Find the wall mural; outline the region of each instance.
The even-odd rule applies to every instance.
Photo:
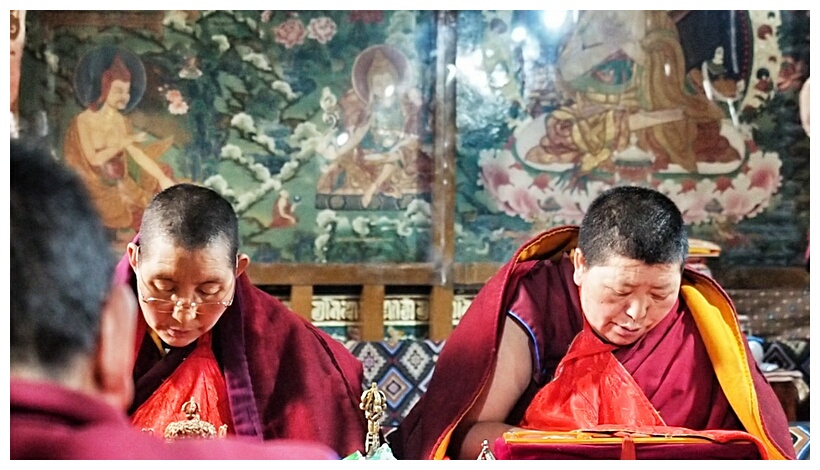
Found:
[[[21,87],[21,111],[29,134],[41,135],[83,175],[116,245],[124,246],[138,230],[141,214],[153,194],[176,182],[189,181],[207,185],[230,199],[239,215],[242,248],[257,262],[425,262],[430,238],[431,151],[430,106],[435,79],[430,54],[435,45],[435,12],[389,11],[284,12],[280,11],[52,12],[30,11],[23,75],[29,77]]]
[[[435,98],[436,14],[431,11],[31,11],[25,16],[26,38],[18,103],[20,132],[41,137],[83,175],[119,251],[138,229],[142,209],[153,194],[174,182],[191,181],[214,188],[231,200],[240,217],[241,246],[256,262],[341,263],[429,262],[433,155],[432,110],[437,106],[456,106],[456,153],[455,261],[464,262],[505,261],[521,243],[536,232],[562,223],[579,223],[589,202],[604,189],[619,184],[652,185],[679,203],[693,236],[718,243],[724,250],[719,262],[738,265],[803,265],[809,222],[809,144],[799,120],[796,96],[809,71],[808,11],[569,11],[562,14],[537,11],[458,11],[456,31],[456,103],[438,103]]]
[[[795,95],[808,73],[808,15],[804,12],[754,11],[623,11],[529,12],[460,12],[457,61],[459,191],[457,197],[456,256],[458,261],[505,261],[522,242],[537,232],[558,224],[579,224],[590,201],[606,188],[623,184],[653,186],[671,197],[681,209],[692,235],[719,243],[730,263],[773,265],[801,264],[808,227],[808,139],[800,131]]]

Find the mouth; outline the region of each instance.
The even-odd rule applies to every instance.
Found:
[[[174,338],[180,338],[188,336],[191,332],[187,330],[167,329],[166,331],[168,335]]]
[[[624,333],[629,336],[634,335],[640,332],[641,328],[637,327],[631,327],[623,325],[616,324],[617,327]]]

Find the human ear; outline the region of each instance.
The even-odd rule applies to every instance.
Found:
[[[101,312],[101,320],[97,349],[94,362],[94,372],[95,384],[102,398],[119,409],[126,410],[130,405],[133,398],[134,386],[132,378],[132,371],[134,359],[134,348],[137,323],[137,305],[136,298],[128,285],[114,285],[111,290]]]
[[[137,258],[138,246],[131,241],[127,246],[126,250],[129,260],[130,266],[131,264],[132,269],[136,270],[137,262]]]
[[[239,253],[237,257],[237,266],[235,272],[236,277],[240,276],[246,269],[250,263],[250,259],[248,255],[243,253]]]
[[[576,285],[580,286],[583,273],[586,269],[586,261],[585,257],[580,249],[576,248],[572,254],[572,260],[574,268],[573,280]]]

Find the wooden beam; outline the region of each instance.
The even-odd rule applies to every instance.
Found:
[[[433,263],[370,264],[366,263],[354,264],[311,264],[289,263],[251,263],[246,271],[254,284],[259,285],[354,285],[377,284],[403,286],[407,285],[420,286],[432,285],[435,280]]]
[[[475,263],[456,263],[454,267],[454,280],[456,285],[464,287],[476,288],[484,285],[505,263],[479,262]]]
[[[101,28],[118,27],[136,31],[150,31],[158,36],[163,34],[163,25],[164,11],[150,11],[146,10],[126,11],[114,11],[110,10],[102,11],[90,10],[70,11],[59,10],[55,11],[43,11],[38,14],[46,29],[51,31],[64,27],[76,27],[85,26]]]

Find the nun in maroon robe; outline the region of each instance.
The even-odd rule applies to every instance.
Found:
[[[426,392],[394,431],[386,437],[398,459],[449,459],[448,447],[455,429],[487,386],[496,360],[503,325],[508,315],[528,333],[535,377],[505,420],[509,425],[538,429],[542,423],[552,427],[557,423],[548,418],[554,397],[533,404],[533,400],[550,382],[574,339],[584,328],[578,290],[573,281],[573,266],[568,255],[577,243],[578,226],[563,226],[544,232],[520,247],[511,260],[485,284],[445,344]],[[684,273],[680,299],[670,313],[642,339],[631,345],[615,349],[612,353],[632,377],[667,426],[699,430],[738,430],[747,432],[762,442],[770,458],[795,458],[785,415],[773,391],[760,371],[740,333],[733,305],[723,290],[712,279],[687,269]],[[566,416],[563,428],[572,429],[582,421],[576,416]],[[589,390],[569,390],[567,396],[589,395]],[[587,409],[595,422],[601,409]],[[560,402],[556,408],[567,410],[570,406]],[[617,400],[602,394],[606,400]]]
[[[253,285],[247,274],[243,272],[236,280],[235,299],[208,334],[186,347],[170,348],[163,354],[147,329],[141,312],[134,312],[138,322],[137,348],[134,367],[135,397],[128,414],[145,411],[147,401],[154,400],[161,407],[163,399],[176,393],[173,380],[184,369],[188,376],[216,371],[218,382],[214,394],[220,397],[218,418],[228,426],[228,434],[259,440],[288,438],[322,443],[342,456],[363,450],[367,428],[364,416],[358,408],[362,391],[363,370],[360,362],[339,342],[290,310],[276,298]],[[128,284],[136,293],[136,277],[126,254],[117,266],[114,282]],[[227,404],[220,398],[227,394]],[[190,367],[197,363],[205,367]]]

